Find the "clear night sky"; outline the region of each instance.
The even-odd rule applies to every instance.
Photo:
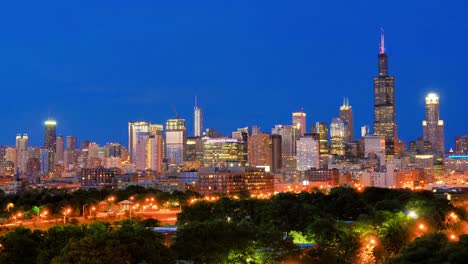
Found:
[[[327,121],[336,116],[344,96],[349,97],[354,111],[356,136],[361,125],[373,123],[373,78],[377,73],[377,61],[380,27],[385,27],[386,47],[389,58],[390,75],[396,75],[397,116],[400,138],[409,142],[422,134],[421,122],[424,118],[424,98],[427,92],[438,92],[441,98],[441,118],[445,121],[446,147],[453,147],[454,136],[468,133],[467,87],[468,65],[468,1],[374,1],[251,1],[176,1],[63,1],[3,1],[0,7],[0,87],[2,92],[0,144],[13,146],[16,133],[29,133],[32,145],[43,144],[43,123],[49,115],[58,121],[58,133],[96,141],[101,144],[112,140],[126,144],[128,121],[141,119],[160,124],[175,116],[176,111],[186,118],[191,136],[194,96],[198,95],[200,105],[204,110],[205,127],[211,127],[227,134],[239,127],[257,125],[268,133],[275,124],[290,124],[292,112],[303,107],[307,114],[308,126],[316,121]]]

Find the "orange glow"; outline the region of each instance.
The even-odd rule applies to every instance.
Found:
[[[418,228],[421,230],[425,230],[426,228],[427,227],[423,224],[419,224]]]

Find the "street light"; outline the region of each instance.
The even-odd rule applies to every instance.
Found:
[[[408,216],[413,219],[417,219],[418,218],[418,214],[413,210],[412,210],[408,212]]]

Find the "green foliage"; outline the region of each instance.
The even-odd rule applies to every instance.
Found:
[[[312,239],[306,237],[302,232],[298,231],[295,231],[293,230],[289,232],[289,236],[292,238],[293,242],[293,243],[298,244],[312,244],[316,242]]]
[[[23,228],[18,228],[0,238],[0,243],[4,246],[0,251],[0,263],[114,263],[176,263],[172,253],[162,242],[162,236],[145,227],[142,223],[132,220],[120,222],[119,227],[112,227],[107,223],[96,222],[89,226],[85,225],[79,226],[57,226],[50,228],[47,232],[33,231]]]
[[[466,263],[468,256],[468,235],[462,235],[459,242],[450,242],[445,234],[439,233],[433,233],[417,239],[405,247],[401,256],[392,259],[390,262],[394,264],[417,263],[449,263],[453,264],[462,263]]]

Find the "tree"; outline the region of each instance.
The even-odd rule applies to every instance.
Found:
[[[18,227],[4,236],[0,238],[0,243],[2,247],[0,251],[0,263],[36,263],[36,260],[39,253],[39,246],[42,240],[44,233],[38,230],[32,231],[28,229],[22,227]]]

